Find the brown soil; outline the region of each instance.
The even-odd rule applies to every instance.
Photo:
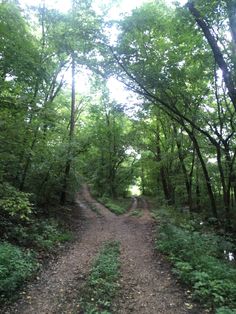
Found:
[[[140,198],[134,198],[131,210],[137,209],[144,211],[140,218],[127,214],[119,217],[114,215],[102,205],[92,198],[87,187],[85,185],[77,197],[78,211],[79,215],[73,217],[78,227],[78,235],[72,246],[61,254],[57,260],[49,264],[48,268],[43,270],[35,282],[29,284],[18,301],[10,307],[0,312],[5,314],[18,313],[42,314],[81,313],[78,305],[79,293],[85,282],[91,268],[91,264],[103,243],[108,240],[117,240],[121,242],[121,291],[114,303],[113,313],[124,314],[128,313],[145,314],[165,314],[204,313],[194,305],[191,309],[188,295],[172,276],[167,262],[154,249],[154,222],[149,213],[147,200]],[[98,212],[90,210],[96,208]]]

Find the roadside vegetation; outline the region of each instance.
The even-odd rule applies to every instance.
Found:
[[[17,296],[18,289],[24,284],[26,280],[34,276],[42,265],[42,258],[47,256],[51,252],[55,252],[60,244],[64,242],[72,239],[72,234],[59,220],[52,216],[47,218],[42,213],[38,215],[37,210],[33,205],[32,200],[32,195],[19,191],[8,184],[1,184],[0,191],[0,219],[1,240],[0,245],[0,297],[2,301]]]
[[[142,210],[140,209],[134,209],[136,210],[132,210],[129,214],[129,216],[141,217],[143,214]]]
[[[117,215],[121,215],[125,213],[130,205],[131,201],[130,198],[114,198],[102,197],[98,199],[98,200],[108,208],[112,212]]]
[[[61,207],[73,201],[82,181],[89,182],[96,196],[113,212],[118,215],[125,213],[128,206],[121,198],[129,195],[130,187],[136,185],[144,196],[158,197],[158,203],[183,209],[176,220],[162,223],[159,248],[172,259],[178,276],[193,287],[194,298],[204,300],[212,308],[228,307],[235,308],[235,274],[233,264],[220,257],[220,244],[224,240],[226,253],[236,237],[236,12],[236,0],[188,0],[185,5],[175,2],[170,6],[167,1],[146,1],[128,14],[109,20],[109,8],[97,9],[96,1],[72,1],[69,11],[56,9],[49,1],[25,7],[23,0],[1,0],[0,6],[0,246],[4,252],[0,271],[4,284],[4,295],[16,288],[38,268],[37,256],[43,252],[53,250],[58,244],[71,238],[59,220]],[[185,220],[185,211],[203,218],[203,227],[197,219]],[[59,209],[51,214],[51,206]],[[20,264],[16,262],[16,256],[21,260]],[[118,87],[121,82],[126,89]]]
[[[210,221],[203,221],[198,217],[190,217],[189,213],[183,214],[169,207],[165,207],[155,211],[155,216],[159,223],[156,242],[156,248],[167,256],[173,266],[173,272],[182,282],[191,287],[193,299],[199,301],[215,313],[225,314],[230,313],[236,313],[236,265],[232,255],[235,250],[235,245],[231,242],[227,236],[218,235],[215,230]]]
[[[119,242],[115,241],[113,242],[107,242],[102,249],[94,263],[88,279],[83,290],[80,294],[82,296],[79,301],[79,307],[86,313],[98,313],[109,314],[111,309],[113,299],[114,299],[118,292],[119,288],[119,283],[118,283],[120,272],[120,263],[119,259],[120,251]]]

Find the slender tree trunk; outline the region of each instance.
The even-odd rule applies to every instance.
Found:
[[[72,143],[74,135],[75,125],[75,114],[76,106],[75,101],[76,103],[75,94],[75,61],[74,52],[72,55],[72,75],[71,96],[71,114],[70,119],[69,140],[69,145],[67,154],[67,158],[65,168],[63,182],[61,195],[60,199],[60,203],[63,204],[66,202],[66,197],[67,193],[68,183],[70,172],[72,160]]]
[[[141,162],[141,185],[142,193],[144,196],[146,192],[145,187],[145,180],[144,171],[143,162]]]
[[[217,161],[220,174],[222,188],[223,190],[223,195],[224,207],[228,225],[230,224],[230,188],[231,184],[226,184],[226,182],[225,173],[223,168],[222,161],[221,148],[219,147],[217,147]],[[230,183],[230,179],[228,179],[229,181]]]
[[[165,198],[165,200],[169,203],[173,203],[173,194],[172,196],[173,191],[172,191],[170,182],[168,182],[168,177],[166,173],[164,165],[161,164],[162,160],[161,151],[160,134],[159,125],[158,127],[158,122],[157,120],[156,138],[156,159],[159,164],[160,162],[160,176],[164,194]]]
[[[189,175],[187,169],[185,165],[183,153],[182,154],[181,142],[179,141],[176,127],[174,125],[174,131],[176,142],[178,153],[178,155],[180,163],[184,177],[185,184],[188,198],[188,202],[190,213],[192,210],[193,205],[192,196],[192,188]]]
[[[25,182],[28,172],[32,158],[32,153],[37,141],[37,137],[39,129],[39,127],[37,127],[34,133],[34,137],[32,143],[30,147],[30,152],[26,160],[24,168],[22,175],[21,181],[20,182],[19,189],[21,192],[24,188]]]
[[[201,195],[200,191],[199,178],[199,162],[197,157],[196,168],[196,205],[197,211],[199,211],[200,213],[201,209],[201,201],[200,203]]]
[[[205,180],[208,193],[209,201],[210,199],[211,209],[212,213],[215,218],[218,218],[218,216],[215,198],[212,187],[211,182],[211,181],[206,165],[200,150],[200,148],[197,140],[193,133],[186,129],[192,141],[197,154],[199,160],[201,164]]]

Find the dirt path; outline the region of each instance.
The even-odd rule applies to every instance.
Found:
[[[117,217],[92,198],[86,186],[84,186],[77,199],[79,215],[76,219],[78,220],[78,237],[73,245],[44,271],[39,276],[37,281],[29,285],[21,299],[2,313],[7,314],[16,313],[43,314],[80,313],[80,309],[75,311],[76,302],[79,290],[83,285],[90,270],[92,261],[105,241],[114,239],[121,241],[121,292],[115,303],[113,312],[123,314],[129,313],[146,314],[167,314],[202,313],[194,309],[188,310],[186,306],[187,300],[185,293],[172,277],[165,261],[155,253],[153,242],[153,222],[148,210],[148,204],[145,199],[134,199],[132,209],[139,207],[143,212],[142,217],[125,216]],[[95,208],[99,211],[99,215],[90,209]]]

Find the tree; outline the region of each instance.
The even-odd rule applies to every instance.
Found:
[[[230,173],[234,167],[234,117],[229,100],[224,90],[219,87],[220,82],[217,77],[214,59],[207,43],[202,36],[195,28],[185,8],[179,8],[175,10],[166,7],[162,4],[150,3],[134,11],[132,15],[121,22],[120,27],[121,31],[118,42],[116,47],[110,47],[111,54],[114,60],[114,70],[118,76],[129,88],[143,96],[146,100],[158,106],[174,121],[179,124],[188,135],[193,145],[203,171],[213,215],[217,217],[217,209],[214,190],[206,163],[206,154],[199,145],[199,138],[203,138],[214,149],[217,160],[223,191],[223,196],[226,215],[229,221],[231,180]]]

